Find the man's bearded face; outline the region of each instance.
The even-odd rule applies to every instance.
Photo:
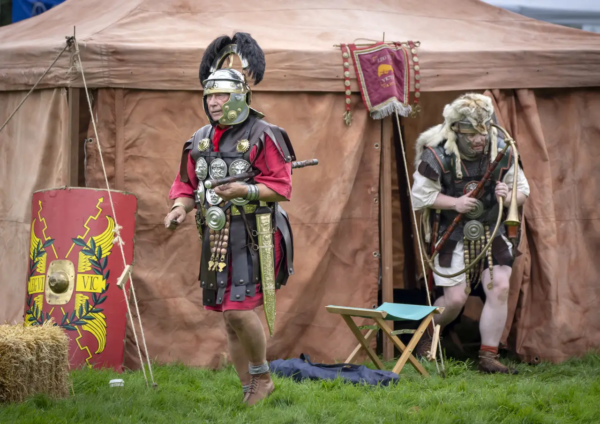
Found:
[[[488,142],[488,135],[478,133],[472,134],[462,134],[458,133],[458,142],[459,152],[467,158],[475,158],[483,154],[485,150],[486,146]]]

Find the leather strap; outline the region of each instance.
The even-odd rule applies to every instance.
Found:
[[[199,156],[201,156],[207,158],[240,158],[244,155],[243,154],[238,152],[200,152]]]
[[[217,295],[216,304],[222,304],[223,302],[229,274],[229,271],[231,267],[229,259],[229,254],[230,250],[228,248],[228,252],[225,258],[225,262],[229,265],[224,268],[223,272],[213,272],[213,274],[216,274],[216,284],[218,288]]]
[[[260,269],[259,256],[258,251],[254,249],[254,247],[258,241],[253,239],[252,235],[252,231],[256,229],[255,221],[249,221],[243,207],[237,207],[243,220],[246,227],[248,233],[247,244],[247,250],[250,256],[252,267],[252,284],[247,287],[251,287],[250,291],[246,290],[246,294],[252,297],[255,295],[256,289],[256,285],[260,283]],[[251,217],[253,218],[256,216],[252,213]]]

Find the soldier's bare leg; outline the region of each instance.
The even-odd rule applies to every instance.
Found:
[[[227,333],[228,348],[233,364],[240,379],[242,386],[249,386],[251,378],[248,369],[249,360],[244,348],[233,327],[229,323],[228,321],[224,316]]]
[[[249,369],[250,379],[250,388],[246,395],[245,400],[247,404],[252,406],[269,395],[274,389],[274,385],[270,377],[269,368],[266,358],[266,341],[264,329],[258,315],[253,311],[226,311],[224,314],[228,324],[234,330],[246,356],[249,360],[247,365]],[[235,348],[240,349],[238,344]]]
[[[435,306],[444,307],[444,311],[442,314],[434,316],[434,324],[437,325],[439,324],[442,329],[456,318],[467,300],[468,296],[465,292],[466,283],[464,281],[456,286],[444,287],[444,295],[435,300]],[[424,357],[431,351],[432,335],[427,333],[426,333],[419,342],[416,348],[417,355]]]
[[[435,315],[434,320],[436,325],[439,324],[442,328],[454,320],[458,316],[468,297],[468,296],[465,292],[466,284],[464,281],[461,283],[451,287],[444,287],[444,295],[438,298],[435,302],[434,305],[446,308],[443,313],[439,315]]]
[[[508,309],[509,281],[512,269],[507,266],[494,266],[493,279],[493,287],[490,289],[487,287],[490,281],[490,276],[489,269],[485,270],[482,275],[482,282],[486,295],[486,300],[480,320],[480,331],[482,343],[479,353],[479,367],[480,371],[488,373],[516,373],[516,371],[505,366],[498,360],[498,347],[506,322]]]
[[[490,281],[490,273],[488,268],[482,273],[482,282],[484,290],[486,294],[486,299],[480,320],[480,329],[482,344],[488,346],[498,346],[505,327],[507,317],[508,307],[507,303],[509,291],[509,281],[512,269],[508,266],[501,266],[495,265],[493,275],[493,287],[491,290],[487,287]]]
[[[240,341],[245,354],[251,365],[262,365],[266,360],[266,340],[263,326],[257,314],[253,311],[241,311],[229,310],[224,313],[227,323],[235,332]]]

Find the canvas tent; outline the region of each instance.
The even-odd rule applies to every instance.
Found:
[[[201,106],[201,92],[196,72],[204,47],[219,34],[249,31],[265,50],[268,68],[263,82],[255,88],[255,107],[289,132],[299,159],[319,158],[319,167],[294,173],[293,202],[283,205],[290,215],[295,234],[297,273],[278,296],[277,336],[269,342],[269,358],[294,356],[303,351],[324,362],[343,358],[353,346],[353,338],[337,317],[326,314],[325,305],[376,306],[381,255],[384,295],[388,300],[392,285],[403,286],[403,227],[398,204],[400,190],[389,185],[394,165],[391,154],[392,122],[370,120],[358,94],[353,96],[353,125],[345,127],[341,53],[332,45],[359,39],[414,40],[421,40],[422,110],[420,118],[402,120],[410,158],[417,133],[440,121],[443,105],[466,90],[491,90],[502,123],[516,138],[533,192],[525,211],[526,233],[511,283],[509,322],[505,336],[522,359],[561,361],[600,344],[600,315],[596,313],[600,272],[596,259],[599,248],[598,201],[600,110],[600,36],[535,21],[474,0],[384,1],[226,1],[219,4],[187,0],[105,0],[69,0],[38,17],[0,29],[0,121],[4,121],[64,45],[65,37],[76,33],[89,86],[93,88],[94,104],[111,187],[135,193],[139,197],[134,276],[150,354],[159,361],[181,360],[190,365],[217,365],[226,349],[224,329],[218,314],[203,312],[196,278],[199,247],[191,219],[174,234],[162,229],[169,187],[175,175],[183,141],[206,122]],[[0,321],[21,320],[28,252],[31,193],[35,190],[78,183],[100,188],[104,186],[95,140],[86,147],[85,169],[77,169],[88,127],[78,71],[70,55],[64,55],[0,136],[0,285]],[[392,227],[394,236],[394,264],[391,257]],[[129,362],[134,362],[132,346],[128,343]],[[395,200],[393,219],[390,200]]]

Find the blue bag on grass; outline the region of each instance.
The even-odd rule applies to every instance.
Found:
[[[398,375],[390,371],[376,370],[369,369],[363,365],[359,365],[343,363],[330,365],[328,364],[318,364],[311,362],[309,355],[301,354],[300,358],[296,358],[285,360],[280,359],[270,362],[270,372],[280,376],[289,377],[296,381],[301,381],[306,379],[315,380],[334,380],[339,377],[349,383],[387,386],[391,382],[395,382],[399,380]]]

